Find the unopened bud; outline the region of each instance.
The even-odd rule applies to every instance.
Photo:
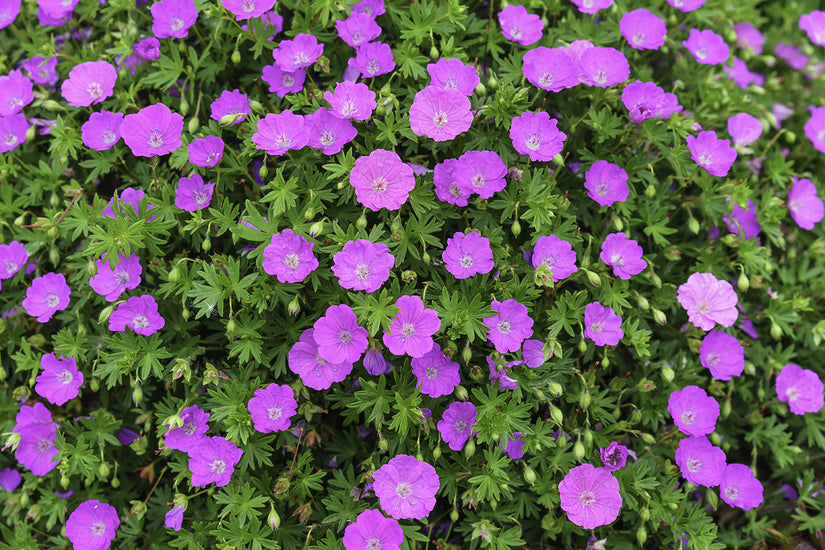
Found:
[[[417,277],[417,272],[410,270],[404,270],[401,274],[402,281],[406,283],[412,283],[416,281]]]
[[[464,360],[465,364],[468,364],[472,358],[472,351],[470,347],[466,346],[462,352],[462,359]]]
[[[591,448],[593,443],[593,437],[592,432],[589,428],[585,428],[584,436],[583,440],[586,447],[587,448]]]
[[[36,129],[34,125],[28,127],[25,133],[25,141],[29,142],[33,140],[35,138],[36,134]]]
[[[235,49],[231,55],[231,59],[232,63],[237,65],[241,60],[241,55],[239,51],[240,50]]]
[[[790,131],[786,131],[785,134],[785,140],[789,143],[793,144],[796,140],[796,135],[795,133]]]
[[[133,391],[132,397],[133,403],[137,406],[141,403],[143,398],[143,393],[140,384],[136,385]]]
[[[599,287],[601,285],[601,281],[600,276],[596,273],[592,271],[588,270],[584,270],[589,281],[591,285],[595,287]]]
[[[644,297],[640,295],[638,296],[637,297],[637,302],[641,310],[646,311],[649,309],[649,301]]]
[[[589,408],[591,401],[591,396],[588,390],[586,388],[580,396],[579,403],[582,409],[586,409]]]
[[[204,252],[208,252],[211,248],[211,241],[209,237],[207,237],[202,243],[201,247]]]
[[[191,118],[188,124],[188,130],[190,134],[194,134],[197,130],[199,127],[199,120],[196,118]]]
[[[441,448],[440,450],[440,445],[437,445],[432,454],[434,460],[438,460],[441,457],[442,453]]]
[[[560,153],[558,153],[554,155],[552,159],[553,163],[559,167],[563,167],[565,165],[564,160],[564,159]]]
[[[279,528],[281,520],[279,515],[274,508],[274,504],[273,504],[269,513],[267,517],[267,523],[271,529],[276,530]]]
[[[480,82],[476,87],[474,91],[474,93],[480,97],[483,97],[487,95],[487,88],[484,84]]]
[[[688,222],[688,226],[690,231],[694,234],[698,234],[700,230],[700,223],[695,218],[691,217]]]
[[[474,455],[476,448],[474,441],[470,438],[465,445],[464,450],[464,455],[466,460],[468,460]]]
[[[518,237],[520,235],[521,231],[521,226],[518,220],[515,220],[511,226],[511,230],[514,236]]]
[[[656,193],[656,189],[654,185],[653,184],[649,184],[646,188],[645,190],[645,194],[647,198],[653,199],[655,197]]]
[[[661,279],[656,273],[651,271],[651,279],[653,283],[656,288],[662,288],[662,283]]]
[[[647,539],[647,533],[645,528],[643,524],[637,531],[636,536],[638,542],[639,542],[640,546],[644,546],[645,543]]]
[[[737,281],[737,286],[740,291],[745,292],[749,289],[749,280],[744,271],[744,269],[740,274],[740,275]]]
[[[99,314],[98,319],[98,323],[101,324],[106,323],[116,307],[113,304],[104,308]]]
[[[578,349],[581,353],[585,353],[587,350],[587,343],[586,341],[583,337],[578,344]]]
[[[456,386],[456,387],[454,391],[456,398],[462,401],[466,401],[468,398],[468,393],[467,389],[463,386],[461,385]]]
[[[585,450],[584,446],[581,441],[577,441],[574,446],[573,451],[575,457],[577,461],[582,461],[585,455]]]
[[[179,109],[180,114],[184,116],[186,116],[188,112],[189,108],[189,104],[185,97],[182,94]]]
[[[557,398],[563,395],[563,388],[560,383],[555,382],[551,382],[548,386],[548,390],[553,397]]]
[[[360,229],[365,229],[367,226],[367,220],[364,214],[362,212],[362,215],[358,218],[356,222],[356,226]]]
[[[48,111],[52,112],[60,110],[64,110],[64,108],[60,103],[56,101],[51,99],[47,99],[41,103],[41,107]],[[27,138],[28,140],[28,135]]]
[[[322,233],[324,229],[324,224],[323,220],[319,220],[312,224],[309,231],[310,236],[314,237]]]
[[[644,508],[639,512],[640,519],[644,522],[648,521],[650,518],[650,512],[648,508]]]
[[[675,374],[674,370],[670,366],[664,366],[661,371],[662,377],[669,385],[673,381]]]
[[[296,315],[301,311],[298,294],[289,302],[287,309],[290,315]]]
[[[772,337],[776,340],[777,340],[781,339],[782,335],[782,331],[780,326],[776,323],[772,322],[770,329],[770,333]]]
[[[721,406],[721,414],[723,418],[727,418],[730,415],[732,407],[729,399],[724,399]]]
[[[496,90],[498,87],[498,80],[494,77],[491,76],[487,81],[487,85],[490,90]]]
[[[90,388],[93,392],[97,392],[98,391],[100,386],[100,382],[98,378],[93,377],[90,382]]]
[[[249,103],[250,109],[254,112],[258,114],[262,114],[265,112],[263,106],[259,101],[255,100],[250,100]]]
[[[110,473],[110,467],[107,462],[103,461],[105,462],[101,462],[98,468],[98,473],[100,477],[104,479],[108,478],[108,477]]]
[[[70,479],[67,475],[63,474],[60,479],[60,484],[63,489],[67,489],[70,483]]]
[[[190,310],[186,307],[184,306],[181,312],[183,321],[187,321],[189,319],[190,315]]]
[[[434,60],[438,58],[439,56],[439,50],[434,46],[432,46],[429,52],[429,57]]]
[[[49,260],[53,266],[58,266],[60,259],[60,255],[59,251],[56,247],[52,246],[49,253]],[[52,229],[56,229],[54,226]]]
[[[378,445],[380,450],[385,453],[388,447],[388,443],[386,439],[382,438],[381,438]]]
[[[655,308],[653,308],[652,311],[654,319],[657,323],[661,325],[665,325],[667,323],[667,319],[665,315],[662,311]]]
[[[219,121],[219,125],[223,127],[234,125],[236,121],[240,118],[246,116],[242,113],[229,113],[221,117]]]
[[[180,272],[176,265],[169,272],[168,275],[168,281],[171,283],[176,283],[179,281],[180,277]]]
[[[91,258],[87,264],[87,271],[90,276],[93,277],[97,274],[98,270],[97,264],[93,259],[92,261]]]
[[[524,478],[526,482],[530,485],[534,484],[537,478],[536,473],[533,469],[528,466],[524,471]]]
[[[562,425],[563,421],[563,414],[561,410],[557,407],[551,405],[550,411],[550,415],[552,420],[558,425]]]
[[[120,484],[120,481],[118,477],[114,477],[111,481],[110,483],[111,487],[115,489],[119,488]]]
[[[454,508],[451,512],[450,515],[450,519],[452,523],[456,523],[457,522],[459,518],[459,514],[458,510]]]
[[[263,165],[259,168],[258,173],[259,177],[263,180],[267,178],[268,174],[268,168],[266,164],[261,164]]]
[[[231,335],[235,332],[236,328],[236,323],[234,319],[235,318],[230,318],[227,323],[227,328],[226,326],[227,333]]]
[[[649,445],[652,445],[656,443],[656,438],[650,434],[648,433],[641,433],[641,438],[642,436],[643,441]]]
[[[617,216],[612,219],[613,225],[615,227],[616,231],[621,232],[623,229],[623,223],[622,219]]]
[[[744,365],[744,372],[749,375],[751,376],[755,375],[755,368],[754,364],[749,361],[746,361]]]
[[[708,503],[714,510],[718,508],[719,498],[716,492],[711,488],[707,488],[705,491],[705,497]]]

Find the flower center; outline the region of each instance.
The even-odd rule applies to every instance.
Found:
[[[73,376],[70,371],[64,369],[60,371],[57,375],[57,379],[60,384],[66,385],[72,382]]]
[[[319,139],[320,143],[327,146],[332,144],[335,140],[335,135],[330,129],[326,129],[321,132]]]
[[[46,454],[52,447],[52,441],[49,439],[42,439],[37,442],[36,446],[36,450],[41,454]]]
[[[284,133],[280,133],[276,138],[275,142],[278,147],[283,148],[288,148],[291,143],[291,139]]]
[[[696,421],[696,415],[693,410],[689,410],[682,413],[681,419],[684,424],[691,425]]]
[[[439,373],[439,368],[435,365],[429,365],[425,370],[425,374],[426,378],[432,380],[437,378]]]
[[[692,457],[687,462],[687,467],[690,472],[696,472],[701,470],[703,464],[701,459],[697,457]]]
[[[96,99],[102,96],[102,92],[101,85],[97,82],[90,82],[87,88],[88,93],[92,98]]]
[[[309,59],[305,52],[297,52],[293,57],[293,67],[296,68],[302,64],[308,63]]]
[[[705,300],[703,300],[696,305],[697,312],[703,315],[707,315],[710,311],[710,304]]]
[[[396,494],[400,497],[405,499],[409,497],[412,493],[412,489],[410,483],[405,481],[402,481],[397,485],[396,490]]]
[[[511,36],[516,39],[519,39],[523,37],[523,31],[520,25],[515,25],[511,28],[510,32]]]
[[[163,134],[159,130],[155,129],[149,132],[149,145],[152,147],[160,147],[164,144],[163,138]]]
[[[725,494],[729,499],[733,500],[737,499],[740,491],[738,487],[736,486],[730,486],[725,489]]]
[[[721,354],[713,352],[715,353],[710,353],[706,359],[706,362],[711,366],[716,366],[718,363],[720,359],[720,355]]]
[[[17,136],[12,133],[13,132],[8,131],[4,136],[3,140],[4,142],[7,146],[12,146],[18,141]]]
[[[580,494],[579,498],[581,505],[585,507],[595,504],[596,500],[595,495],[592,491],[584,491]]]
[[[50,308],[58,307],[57,306],[59,303],[59,297],[55,293],[51,292],[44,295],[44,300],[47,306]]]
[[[602,68],[600,68],[595,74],[593,78],[595,82],[600,83],[598,84],[603,84],[607,81],[607,76],[606,71]]]
[[[526,141],[526,145],[529,149],[534,151],[538,149],[541,144],[541,140],[540,136],[536,133],[532,133]]]
[[[284,265],[290,269],[295,270],[299,265],[300,261],[299,257],[296,253],[292,252],[285,256],[283,261]]]
[[[213,458],[210,464],[210,470],[212,474],[219,474],[223,473],[226,468],[226,465],[223,459],[217,458]]]
[[[795,387],[791,387],[786,390],[786,395],[788,398],[791,403],[799,398],[801,393],[799,389]]]
[[[204,204],[208,199],[207,194],[201,190],[198,190],[193,193],[193,195],[197,203],[200,205]]]
[[[440,127],[444,127],[448,121],[446,113],[443,111],[436,111],[433,117],[433,122],[436,126]]]
[[[474,187],[483,187],[486,181],[484,175],[481,173],[476,173],[472,178],[472,183]]]
[[[370,59],[367,65],[367,72],[371,75],[373,75],[377,73],[380,69],[380,65],[377,60],[373,58],[374,59]]]
[[[10,274],[17,271],[18,267],[18,265],[14,260],[10,259],[5,259],[3,262],[3,266],[6,272]]]
[[[642,44],[646,37],[646,33],[645,33],[641,30],[637,30],[632,37],[634,43],[638,45],[638,44]]]
[[[595,333],[596,334],[600,334],[602,333],[604,329],[604,325],[603,321],[596,321],[592,323],[591,328],[591,332]]]
[[[614,267],[618,267],[621,268],[625,266],[625,260],[623,254],[618,252],[611,255],[611,261]]]
[[[286,87],[290,87],[294,85],[295,84],[295,80],[292,74],[286,73],[285,72],[282,76],[282,84]]]
[[[711,162],[713,157],[712,153],[706,152],[699,155],[698,160],[699,164],[704,165],[709,165]]]
[[[125,270],[120,270],[115,273],[115,279],[117,284],[122,286],[128,284],[130,280],[130,276]]]
[[[708,51],[708,49],[706,45],[702,45],[704,46],[701,46],[697,49],[695,54],[697,58],[703,60],[707,57]]]
[[[355,270],[355,274],[358,279],[363,280],[367,279],[370,274],[370,266],[362,263],[356,266]]]
[[[190,436],[196,431],[197,427],[195,423],[192,420],[188,419],[184,422],[182,428],[185,434]]]
[[[338,342],[344,344],[348,344],[352,339],[352,333],[346,329],[342,329],[338,334]]]
[[[462,196],[462,192],[458,186],[455,182],[452,182],[449,187],[449,191],[453,196],[457,198]]]
[[[135,329],[141,328],[139,329],[145,328],[149,326],[149,322],[147,318],[142,314],[136,314],[133,318],[132,324]]]
[[[457,82],[455,78],[452,77],[448,78],[444,81],[444,88],[447,89],[456,89],[457,87]]]
[[[372,185],[372,189],[377,193],[384,193],[388,187],[388,183],[387,179],[382,176],[379,176],[373,180]]]
[[[461,267],[467,269],[472,267],[474,263],[474,260],[471,254],[464,254],[459,261]]]
[[[512,323],[507,319],[500,321],[497,325],[497,330],[502,334],[509,334],[512,330]]]
[[[282,409],[274,405],[267,409],[267,415],[270,420],[276,420],[282,416]]]
[[[103,131],[102,136],[104,143],[108,144],[113,142],[116,140],[116,136],[114,132],[110,129],[107,129]]]
[[[171,28],[173,31],[177,31],[181,29],[184,24],[183,20],[180,17],[174,16],[171,19]]]
[[[381,550],[382,544],[380,539],[377,535],[373,535],[373,536],[365,540],[366,546],[365,546],[366,550]]]
[[[468,425],[467,421],[463,419],[460,419],[455,422],[454,427],[455,431],[459,432],[463,432],[467,429]]]
[[[255,9],[255,1],[253,0],[243,0],[241,5],[242,9],[245,13],[252,13]]]
[[[401,334],[403,339],[409,338],[415,334],[416,330],[414,324],[410,323],[403,323],[401,329]]]
[[[351,115],[356,112],[356,108],[354,104],[351,100],[347,100],[341,107],[341,113],[345,116]]]
[[[355,30],[352,34],[352,40],[353,42],[356,46],[360,44],[364,37],[364,35],[363,31],[359,29],[360,30]]]
[[[543,263],[547,268],[552,269],[555,265],[557,261],[557,258],[552,254],[547,254],[544,259]]]
[[[93,536],[103,536],[106,531],[105,525],[102,521],[98,521],[93,523],[90,527],[90,530]]]
[[[549,87],[553,83],[554,79],[554,73],[549,71],[545,71],[539,79],[539,84],[544,87]]]

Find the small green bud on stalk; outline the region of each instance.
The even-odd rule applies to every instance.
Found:
[[[115,305],[111,305],[104,308],[100,313],[98,317],[98,324],[102,324],[106,323],[113,312],[115,308]]]
[[[460,385],[456,386],[456,387],[454,391],[456,398],[460,400],[461,401],[466,401],[468,398],[468,392],[467,390],[464,386]]]
[[[97,378],[92,378],[90,382],[90,389],[94,392],[95,392],[99,391],[100,383],[99,379]]]
[[[105,462],[101,462],[98,468],[98,473],[101,478],[104,479],[108,478],[108,477],[110,473],[110,467],[107,462],[103,461]]]
[[[662,288],[662,282],[660,278],[656,273],[651,271],[651,279],[653,283],[656,288]]]
[[[669,384],[672,383],[675,375],[674,369],[667,365],[661,369],[662,378]]]
[[[650,512],[648,508],[643,508],[640,512],[639,517],[640,515],[640,519],[644,522],[648,521],[650,518]]]
[[[143,398],[143,393],[140,384],[136,385],[133,391],[132,397],[133,403],[137,406],[141,403]]]
[[[189,104],[185,97],[182,96],[180,102],[179,111],[182,116],[186,116],[188,112],[189,108]]]
[[[777,324],[778,323],[772,322],[771,326],[770,331],[771,336],[776,340],[780,340],[782,337],[782,332],[781,327]]]
[[[644,442],[648,444],[648,445],[652,445],[656,443],[656,438],[650,434],[646,433],[642,433],[641,436]]]
[[[796,139],[796,135],[794,132],[788,131],[783,135],[785,135],[785,139],[788,143],[792,144],[795,143]]]
[[[227,323],[227,325],[226,329],[228,334],[233,335],[237,327],[234,318],[230,318]]]
[[[301,310],[298,296],[296,295],[289,303],[287,307],[288,313],[293,316],[298,314]]]
[[[463,358],[465,364],[467,364],[471,361],[472,357],[472,351],[468,344],[462,352],[462,360]]]
[[[579,403],[583,410],[589,408],[591,401],[591,396],[588,390],[586,388],[580,396]]]
[[[63,489],[67,489],[70,483],[70,479],[67,475],[63,474],[60,479],[60,484]]]
[[[382,452],[386,452],[386,451],[388,447],[388,443],[386,439],[381,438],[379,441],[379,448]]]
[[[264,114],[265,111],[263,106],[259,101],[255,100],[250,100],[249,103],[250,109],[254,112],[258,114]]]
[[[517,237],[520,235],[521,231],[521,226],[517,219],[511,226],[511,231],[514,236]]]
[[[440,450],[440,445],[437,445],[432,454],[434,460],[438,460],[441,457],[442,453],[441,448]]]
[[[36,130],[34,125],[32,125],[26,130],[25,135],[25,141],[28,142],[32,141],[35,138],[36,134]]]
[[[585,450],[584,446],[581,441],[577,441],[575,444],[573,449],[574,455],[577,461],[582,461],[585,455]]]
[[[537,478],[536,473],[533,469],[528,466],[524,471],[524,478],[526,482],[530,485],[534,484]]]
[[[498,87],[498,81],[495,77],[491,76],[488,80],[487,82],[487,86],[489,89],[495,91]]]
[[[578,349],[581,353],[585,353],[587,350],[587,343],[586,341],[583,337],[578,344]]]
[[[610,363],[609,358],[606,354],[606,351],[605,354],[602,359],[601,363],[602,367],[606,368],[609,367]]]
[[[267,523],[273,531],[279,528],[281,521],[279,514],[276,511],[273,504],[269,513],[267,517]]]
[[[322,233],[324,229],[324,224],[323,220],[319,220],[312,224],[309,231],[310,236],[314,237]]]
[[[600,276],[596,273],[592,271],[588,270],[584,270],[589,282],[592,286],[597,287],[601,286],[601,280]]]
[[[268,168],[266,164],[264,164],[260,167],[259,171],[259,175],[262,180],[267,178],[268,174]]]
[[[655,308],[652,309],[653,316],[656,322],[661,325],[665,325],[667,323],[667,319],[664,313],[661,311]]]
[[[220,118],[219,123],[220,127],[225,127],[233,125],[237,120],[245,115],[242,113],[231,113],[224,115]]]
[[[114,477],[111,481],[110,483],[111,487],[115,489],[119,488],[120,484],[120,481],[118,477]]]
[[[746,292],[749,288],[749,280],[744,271],[744,269],[740,274],[740,275],[737,281],[737,286],[741,292]]]
[[[557,398],[563,396],[563,388],[560,383],[555,382],[551,382],[548,386],[548,390],[553,397]]]
[[[476,87],[474,91],[474,93],[480,97],[483,97],[487,95],[487,88],[484,84],[480,82]]]
[[[93,260],[91,258],[87,264],[87,271],[90,276],[93,277],[97,274],[98,270],[97,263]]]
[[[700,223],[695,218],[691,217],[689,220],[688,225],[690,231],[694,234],[698,234],[700,230]]]
[[[730,400],[726,399],[724,399],[721,406],[721,413],[723,418],[728,418],[731,413],[732,406]]]
[[[202,243],[202,249],[204,252],[208,252],[211,248],[211,240],[207,237]]]
[[[552,159],[553,163],[559,167],[563,167],[565,164],[563,156],[559,153],[558,153],[554,155]],[[569,201],[568,204],[569,206]]]
[[[304,215],[305,220],[309,221],[313,219],[315,215],[315,209],[310,206],[305,210]]]
[[[584,433],[584,439],[583,437],[585,447],[588,448],[592,448],[593,442],[593,436],[592,431],[588,428],[587,428]]]
[[[464,450],[464,455],[466,460],[468,460],[474,455],[476,448],[475,444],[471,438],[465,445]]]
[[[640,309],[646,312],[649,308],[649,301],[644,297],[640,295],[637,298],[637,303]]]
[[[755,375],[755,368],[754,364],[749,361],[746,361],[744,370],[746,374],[751,376]]]
[[[235,49],[231,55],[231,60],[233,64],[237,65],[241,60],[241,55],[239,51],[240,50]]]
[[[356,224],[356,226],[360,229],[365,229],[367,226],[367,220],[364,214],[363,214],[357,219]]]
[[[430,265],[431,261],[431,257],[427,251],[424,251],[422,255],[422,260],[426,265]]]
[[[29,501],[29,496],[28,492],[25,491],[20,494],[19,500],[19,504],[23,507],[27,506],[27,505]]]
[[[190,316],[190,312],[188,308],[184,306],[181,313],[182,315],[183,320],[186,321],[188,320]]]
[[[652,183],[646,187],[645,190],[645,197],[651,199],[656,196],[656,188]]]
[[[616,231],[621,232],[623,229],[623,222],[621,218],[617,216],[613,218],[613,224],[616,230]]]
[[[60,255],[59,251],[56,247],[52,246],[49,253],[49,260],[53,266],[57,266],[60,261]],[[56,229],[54,226],[52,229]]]
[[[47,99],[41,103],[41,107],[48,111],[52,112],[62,110],[64,110],[63,106],[57,101],[51,99]],[[27,142],[28,140],[28,134],[27,136]],[[33,130],[34,126],[31,127]]]
[[[563,414],[561,410],[557,407],[551,405],[550,414],[551,418],[557,425],[561,426],[563,422]]]
[[[199,120],[196,118],[191,118],[188,124],[188,130],[190,134],[194,134],[197,130],[199,127]]]
[[[458,510],[454,508],[451,512],[450,515],[450,519],[452,523],[456,523],[457,522],[459,518],[459,514]]]
[[[638,530],[637,531],[636,536],[637,540],[642,547],[645,543],[647,539],[647,534],[646,530],[644,526],[640,526]]]
[[[169,271],[168,276],[168,281],[171,283],[176,283],[179,281],[180,277],[180,272],[177,266],[175,266]]]
[[[438,59],[439,55],[439,50],[433,45],[430,50],[429,53],[429,57],[434,60]]]

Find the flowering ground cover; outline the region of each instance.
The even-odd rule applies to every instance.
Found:
[[[825,548],[825,370],[825,208],[820,197],[825,149],[825,14],[814,1],[629,0],[137,0],[0,0],[0,431],[0,549],[110,548],[370,550],[588,548]]]

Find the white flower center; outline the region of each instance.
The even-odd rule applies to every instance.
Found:
[[[370,266],[366,264],[361,263],[356,266],[355,270],[355,274],[358,279],[363,280],[367,279],[370,275],[370,270],[371,272]]]
[[[611,255],[611,261],[613,266],[621,268],[625,266],[625,260],[623,254],[618,252],[616,252]]]
[[[467,269],[472,267],[474,263],[473,255],[469,254],[465,254],[460,258],[459,262],[461,267]]]
[[[540,86],[544,87],[548,87],[553,84],[554,78],[554,73],[549,71],[545,71],[539,79]]]
[[[388,186],[388,182],[386,178],[381,175],[373,180],[372,184],[372,188],[374,192],[379,193],[383,193],[387,190]]]
[[[332,144],[335,140],[335,133],[328,129],[326,129],[321,132],[319,139],[320,143],[327,146]]]
[[[14,272],[18,269],[18,265],[14,260],[10,259],[5,259],[3,262],[3,266],[6,272],[10,274]]]
[[[226,468],[226,465],[223,459],[217,458],[213,458],[210,464],[210,472],[213,474],[219,474],[223,473]]]
[[[12,132],[8,131],[4,136],[3,140],[4,142],[7,146],[11,146],[15,144],[18,140],[16,136]]]
[[[412,493],[412,488],[409,482],[403,481],[397,485],[396,490],[396,494],[400,497],[404,499],[408,498]]]
[[[730,486],[725,489],[725,495],[731,500],[735,500],[738,498],[740,490],[737,486]]]
[[[368,74],[373,75],[377,73],[380,69],[380,65],[377,60],[373,58],[374,59],[370,59],[367,65],[367,70]]]
[[[691,425],[695,422],[696,418],[696,414],[693,410],[689,410],[682,413],[681,419],[684,424]]]
[[[415,325],[411,323],[404,323],[401,328],[402,340],[408,338],[412,336],[416,333]]]
[[[93,536],[103,536],[106,531],[105,525],[102,521],[98,521],[93,523],[90,527],[90,530]]]
[[[448,122],[447,116],[444,111],[436,111],[433,117],[433,122],[436,126],[440,127],[444,127]]]
[[[592,323],[591,328],[591,332],[595,333],[596,334],[600,334],[602,333],[604,329],[604,325],[603,321],[596,321]]]
[[[352,334],[349,330],[343,329],[339,331],[337,339],[339,343],[344,344],[348,344],[352,339]]]
[[[130,276],[125,270],[120,270],[115,273],[115,279],[117,284],[122,286],[128,284],[130,280]]]
[[[279,419],[282,415],[282,409],[274,405],[267,409],[267,415],[270,420],[275,420]]]
[[[519,39],[523,37],[523,31],[520,25],[515,25],[511,28],[510,32],[511,36],[515,39]]]
[[[701,459],[696,457],[692,457],[687,462],[687,467],[689,471],[694,473],[701,470],[703,464]]]
[[[145,328],[149,326],[149,322],[147,318],[142,314],[136,314],[133,318],[132,323],[135,329],[141,328]]]
[[[88,94],[94,99],[101,97],[103,93],[101,86],[98,82],[92,82],[88,84],[87,90]]]
[[[710,366],[716,366],[721,358],[719,353],[715,352],[711,353],[707,356],[706,361]]]
[[[633,34],[632,38],[633,42],[638,45],[643,43],[646,37],[646,32],[645,34],[642,30],[638,30]]]
[[[579,499],[582,506],[586,507],[595,504],[596,500],[595,495],[592,491],[584,491],[580,493]]]
[[[801,393],[799,389],[795,387],[791,387],[786,390],[786,395],[790,401],[788,402],[792,402],[796,400],[800,397]]]
[[[541,143],[541,138],[538,133],[532,133],[526,141],[526,145],[528,149],[535,151],[540,147]]]
[[[184,22],[180,17],[174,16],[171,19],[171,28],[173,31],[177,31],[181,29],[184,24]]]
[[[164,143],[162,131],[155,129],[149,132],[149,145],[152,147],[161,147]]]
[[[52,441],[49,439],[41,439],[37,441],[36,448],[37,452],[44,455],[51,450],[52,446]]]
[[[283,148],[288,148],[291,143],[291,139],[284,133],[280,133],[276,138],[275,142],[278,147]]]
[[[512,323],[507,319],[500,321],[497,325],[497,330],[502,334],[509,334],[512,330]]]
[[[255,11],[255,1],[253,0],[242,0],[241,6],[243,11],[246,13],[251,13]]]
[[[51,292],[44,295],[44,300],[47,306],[50,308],[58,307],[57,306],[59,303],[59,297],[55,293]]]
[[[292,252],[285,256],[283,261],[284,265],[290,269],[295,270],[299,265],[300,261],[299,257],[296,253]]]
[[[60,384],[67,385],[73,381],[73,374],[69,371],[64,369],[60,371],[57,375],[57,379]]]
[[[108,144],[114,142],[116,139],[116,134],[110,129],[105,129],[102,134],[102,138],[104,142],[104,143]]]

